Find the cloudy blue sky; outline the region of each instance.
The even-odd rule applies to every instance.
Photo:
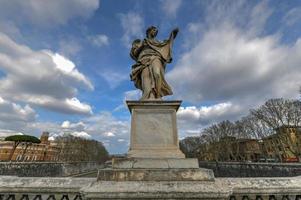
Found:
[[[100,0],[0,0],[0,136],[21,133],[39,136],[42,131],[49,131],[52,137],[65,133],[98,140],[103,142],[111,153],[122,153],[127,151],[128,147],[130,125],[130,115],[125,105],[125,99],[139,99],[139,93],[128,78],[133,61],[128,57],[131,40],[144,37],[145,29],[152,24],[159,28],[158,38],[164,40],[173,28],[179,27],[180,31],[174,45],[173,63],[167,66],[166,76],[175,93],[167,99],[184,100],[178,114],[179,137],[199,134],[201,129],[211,124],[225,119],[234,120],[246,114],[250,108],[255,108],[269,98],[281,97],[288,98],[298,98],[298,89],[301,84],[301,0],[244,1],[240,0],[231,1],[197,0]]]

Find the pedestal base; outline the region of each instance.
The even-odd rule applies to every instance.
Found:
[[[214,175],[212,170],[200,168],[198,169],[102,169],[98,171],[98,175],[97,180],[100,181],[214,181]]]
[[[131,158],[185,158],[185,155],[177,148],[173,148],[175,149],[133,149],[128,151],[128,157]]]
[[[112,168],[115,169],[167,169],[198,169],[199,167],[198,160],[193,158],[181,159],[169,158],[163,159],[153,158],[155,159],[150,158],[146,159],[142,158],[117,158],[112,160]]]

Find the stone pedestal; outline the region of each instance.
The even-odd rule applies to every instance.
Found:
[[[179,148],[176,117],[176,113],[182,101],[127,101],[127,104],[132,116],[131,119],[131,137],[130,148],[128,153],[128,157],[133,158],[185,158],[185,156],[179,149]]]
[[[130,146],[127,158],[121,159],[112,159],[112,169],[103,169],[98,171],[98,181],[169,181],[214,181],[214,175],[212,170],[199,168],[198,161],[199,160],[190,158],[186,159],[184,154],[180,151],[178,138],[177,127],[176,113],[182,101],[126,101],[131,114],[131,137]]]

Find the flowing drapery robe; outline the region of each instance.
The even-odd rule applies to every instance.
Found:
[[[132,81],[134,81],[136,88],[141,89],[143,93],[141,100],[151,99],[151,96],[156,99],[161,99],[161,97],[168,95],[172,95],[172,91],[165,79],[165,69],[166,63],[170,63],[172,60],[172,49],[173,41],[175,37],[174,33],[172,32],[168,40],[161,42],[153,38],[154,39],[147,38],[142,42],[139,40],[133,43],[130,55],[137,62],[132,67],[132,71],[130,76]],[[148,70],[145,74],[144,70]],[[159,67],[159,72],[157,71]],[[142,77],[147,76],[149,77]]]

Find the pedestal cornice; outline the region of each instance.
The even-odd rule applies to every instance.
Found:
[[[152,109],[156,107],[156,108],[160,107],[169,108],[167,107],[173,108],[177,111],[179,108],[182,102],[181,100],[173,100],[169,101],[157,100],[139,101],[134,101],[130,100],[132,101],[126,101],[126,103],[128,107],[130,112],[132,113],[132,109],[135,108],[140,108],[140,107]]]

